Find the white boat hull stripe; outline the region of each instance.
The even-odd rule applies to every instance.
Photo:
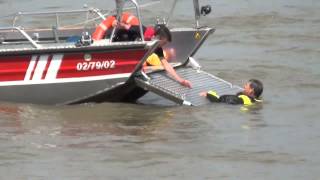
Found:
[[[115,79],[126,78],[130,77],[131,73],[126,73],[122,74],[118,74],[99,76],[88,77],[76,78],[68,78],[49,80],[41,80],[25,81],[14,81],[0,82],[0,86],[5,86],[22,85],[29,85],[40,84],[44,84],[63,83],[73,83],[89,81],[95,81],[102,80]]]
[[[31,77],[32,71],[33,71],[35,67],[34,67],[36,63],[38,57],[37,55],[33,55],[29,64],[26,74],[24,79],[25,81],[29,81]]]
[[[46,75],[45,80],[52,80],[56,79],[56,77],[58,73],[62,60],[63,56],[63,54],[57,54],[53,55],[50,65],[48,69],[48,71]]]
[[[32,81],[34,81],[41,80],[43,73],[47,64],[49,55],[41,55],[37,64],[33,77],[32,76]]]

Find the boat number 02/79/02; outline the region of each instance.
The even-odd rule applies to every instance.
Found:
[[[77,70],[80,71],[97,70],[109,69],[113,69],[115,68],[115,64],[116,64],[115,60],[104,60],[106,61],[89,62],[83,62],[77,63]]]

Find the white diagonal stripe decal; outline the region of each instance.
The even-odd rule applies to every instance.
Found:
[[[49,55],[41,55],[37,64],[36,69],[35,68],[34,74],[32,78],[32,80],[41,80],[43,72],[44,72],[48,59]]]
[[[31,77],[32,72],[34,69],[34,65],[35,67],[36,61],[38,56],[37,55],[33,55],[29,64],[26,74],[24,79],[25,81],[29,81]]]
[[[63,54],[56,54],[54,55],[53,55],[50,65],[48,69],[48,71],[45,78],[47,80],[51,80],[56,79],[57,74],[61,64],[63,56]]]

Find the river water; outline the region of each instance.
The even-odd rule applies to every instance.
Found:
[[[254,78],[260,79],[264,84],[263,103],[248,109],[238,106],[215,104],[201,107],[151,106],[131,104],[109,103],[58,107],[23,104],[0,103],[0,179],[218,179],[319,179],[320,159],[320,123],[319,119],[320,101],[320,1],[312,0],[271,0],[267,1],[253,0],[216,0],[207,2],[213,5],[213,14],[203,18],[202,23],[216,28],[216,32],[210,37],[197,54],[196,58],[203,65],[203,69],[235,84],[243,84],[247,79]],[[61,0],[43,2],[39,0],[0,0],[1,16],[18,11],[30,11],[78,9],[86,2],[89,6],[104,7],[113,1],[89,1],[80,0],[76,2]],[[190,2],[183,0],[177,14],[178,26],[188,25],[187,21],[193,14],[184,15],[191,11]],[[163,13],[160,5],[150,7],[154,13]]]

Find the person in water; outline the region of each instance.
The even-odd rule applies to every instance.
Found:
[[[191,82],[187,80],[182,78],[177,74],[175,70],[170,64],[168,61],[168,57],[170,57],[170,55],[164,55],[163,47],[168,43],[172,41],[172,38],[170,30],[164,25],[160,24],[162,25],[156,25],[153,27],[147,27],[143,26],[143,29],[144,37],[146,41],[150,40],[155,39],[155,38],[159,40],[159,46],[148,58],[145,65],[150,66],[157,66],[162,64],[162,65],[168,74],[169,74],[177,81],[182,85],[186,87],[191,88],[192,86]],[[140,39],[141,39],[140,33],[140,29],[139,25],[132,25],[121,22],[120,27],[117,31],[115,35],[114,41],[134,41]],[[117,26],[117,22],[114,22],[113,27]],[[110,31],[107,35],[107,36],[110,35]]]
[[[200,97],[201,96],[207,97],[211,102],[225,103],[230,104],[236,104],[251,105],[256,102],[261,102],[260,97],[263,91],[263,85],[261,81],[254,79],[250,79],[244,86],[244,91],[240,92],[235,95],[224,95],[220,96],[213,90],[207,91],[209,92],[204,92],[200,93]]]

